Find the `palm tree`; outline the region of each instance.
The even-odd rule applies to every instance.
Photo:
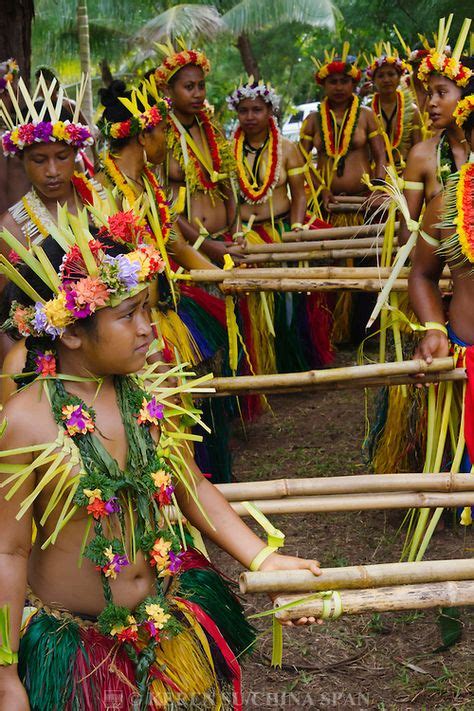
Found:
[[[251,44],[250,35],[262,29],[268,29],[287,23],[299,23],[306,26],[334,29],[337,11],[330,0],[241,0],[237,3],[230,0],[216,0],[212,5],[199,3],[189,4],[178,4],[148,21],[133,38],[134,43],[138,43],[142,48],[138,55],[140,62],[154,54],[152,43],[162,41],[165,37],[187,36],[194,40],[201,36],[207,39],[225,30],[233,36],[246,72],[259,80],[260,72]],[[209,27],[210,20],[213,25]]]
[[[31,43],[31,34],[32,22],[34,15],[34,5],[33,0],[2,0],[0,15],[0,62],[13,56],[18,61],[21,73],[28,84],[30,73]]]
[[[86,87],[82,104],[82,110],[88,123],[92,123],[93,113],[93,99],[92,94],[91,71],[90,43],[89,36],[89,23],[87,11],[87,0],[78,0],[77,5],[77,27],[79,46],[79,52],[81,71],[87,78]]]

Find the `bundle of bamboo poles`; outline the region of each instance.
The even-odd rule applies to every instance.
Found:
[[[315,230],[307,229],[297,230],[289,232],[283,233],[282,238],[283,242],[289,242],[303,240],[317,241],[323,239],[337,239],[350,237],[355,238],[372,235],[377,236],[383,234],[386,223],[376,223],[374,224],[365,224],[357,226],[351,226],[324,228]],[[395,222],[395,231],[398,231],[400,222]]]
[[[434,359],[429,365],[423,360],[415,360],[334,368],[296,373],[213,378],[206,385],[214,389],[214,393],[203,393],[204,396],[216,397],[261,393],[274,394],[333,389],[354,389],[390,385],[415,384],[414,376],[424,373],[423,383],[433,382],[466,380],[465,369],[454,367],[454,362],[452,357]]]
[[[411,474],[367,475],[355,475],[326,478],[286,479],[257,482],[250,482],[216,485],[238,516],[243,517],[252,515],[245,503],[250,501],[264,514],[326,513],[371,510],[389,510],[419,508],[445,508],[474,505],[474,477],[468,474]],[[167,515],[174,521],[179,513],[174,508],[170,507]]]
[[[411,563],[390,563],[322,569],[321,576],[315,576],[309,571],[281,571],[253,573],[242,573],[240,577],[240,592],[286,593],[274,599],[275,617],[281,620],[290,620],[302,617],[330,617],[333,613],[352,614],[431,608],[441,606],[461,606],[474,604],[474,560],[470,559],[426,561]]]

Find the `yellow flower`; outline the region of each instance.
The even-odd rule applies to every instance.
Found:
[[[150,260],[147,254],[141,250],[137,250],[125,256],[131,262],[137,262],[140,266],[140,270],[138,274],[138,279],[140,282],[146,280],[150,272]]]
[[[94,499],[98,498],[98,499],[102,500],[102,493],[100,489],[97,488],[93,490],[87,489],[83,489],[83,492],[85,496],[89,498],[89,503],[92,504],[94,500]]]
[[[164,610],[157,604],[150,604],[145,607],[146,612],[149,617],[158,628],[159,629],[163,629],[164,626],[170,618],[170,615],[164,612]]]
[[[122,625],[115,625],[110,631],[110,635],[113,636],[117,635],[118,634],[124,630],[126,628]]]
[[[111,547],[110,546],[104,549],[104,554],[108,559],[109,561],[113,560],[114,556],[114,554]]]
[[[171,478],[169,474],[162,470],[158,471],[151,474],[154,485],[158,488],[162,486],[166,487],[170,486],[171,482]]]
[[[59,121],[54,123],[52,129],[52,134],[55,139],[59,141],[64,141],[69,138],[66,132],[66,127],[63,121]]]
[[[66,307],[65,294],[61,292],[52,300],[47,302],[44,306],[44,310],[48,323],[57,328],[65,328],[73,319],[71,312]]]
[[[10,137],[10,139],[15,145],[18,144],[19,138],[19,132],[18,128],[14,128],[11,132]]]
[[[167,558],[169,551],[171,547],[171,543],[161,538],[156,540],[153,546],[153,552],[154,556],[159,556],[163,558]]]

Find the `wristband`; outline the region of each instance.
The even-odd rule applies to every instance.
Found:
[[[10,637],[10,606],[6,603],[0,610],[0,666],[9,666],[18,663],[18,652],[14,652],[11,648]]]
[[[448,332],[446,327],[445,325],[438,322],[434,322],[428,321],[424,324],[426,330],[436,330],[441,332],[446,336],[448,336]]]
[[[257,572],[260,568],[263,563],[270,555],[278,550],[276,547],[268,545],[263,548],[255,557],[252,561],[249,566],[249,570],[253,572]]]
[[[304,227],[302,223],[296,222],[298,223],[292,223],[291,225],[291,229],[292,231],[296,230],[300,230],[304,229]]]
[[[273,553],[277,551],[280,547],[284,546],[285,536],[279,529],[275,528],[263,513],[253,504],[247,501],[243,501],[242,504],[253,518],[260,524],[267,534],[267,545],[257,554],[249,565],[249,569],[253,572],[258,571],[263,562]]]

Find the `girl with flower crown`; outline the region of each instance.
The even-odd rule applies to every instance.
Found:
[[[195,408],[178,408],[172,399],[177,389],[162,388],[162,378],[147,366],[146,381],[135,374],[143,368],[152,337],[147,286],[164,267],[159,253],[145,242],[132,247],[125,241],[122,228],[116,237],[112,220],[94,237],[76,223],[63,224],[57,241],[45,239],[41,260],[33,254],[19,271],[2,259],[2,268],[12,281],[9,318],[4,326],[28,337],[28,358],[21,380],[26,386],[6,403],[2,440],[0,507],[2,534],[0,538],[0,708],[4,711],[55,711],[72,708],[91,710],[118,705],[123,708],[242,709],[238,658],[253,646],[254,634],[229,586],[195,548],[185,528],[171,524],[169,505],[179,506],[185,518],[247,568],[271,570],[308,569],[318,576],[318,562],[279,555],[274,544],[267,546],[239,518],[221,494],[202,475],[192,460],[181,416],[199,418]],[[20,243],[6,233],[3,237],[23,254]],[[179,386],[178,393],[192,393],[192,384]],[[31,550],[32,526],[36,525],[36,536]],[[313,618],[302,618],[301,623],[315,622]]]
[[[362,182],[362,175],[371,173],[370,164],[372,159],[374,166],[372,176],[381,180],[384,176],[385,159],[383,141],[378,133],[374,117],[368,108],[360,105],[360,101],[355,91],[361,75],[354,58],[350,58],[346,47],[340,60],[332,56],[332,60],[320,65],[315,75],[316,80],[324,92],[319,111],[310,114],[303,124],[300,146],[304,156],[311,162],[311,150],[316,149],[317,159],[316,166],[317,170],[312,172],[313,183],[319,192],[319,197],[327,216],[329,203],[337,201],[337,194],[352,195],[362,195],[365,189]],[[330,220],[333,225],[347,224],[347,216],[343,214],[334,214]]]
[[[237,113],[239,124],[233,138],[233,151],[236,162],[239,191],[239,230],[248,242],[260,243],[279,242],[283,233],[292,229],[301,229],[306,219],[306,196],[304,186],[305,163],[296,145],[281,135],[274,116],[279,106],[279,98],[271,86],[261,81],[256,83],[250,78],[248,82],[238,87],[227,99],[228,106]],[[247,348],[254,356],[255,372],[289,372],[327,365],[331,359],[329,310],[325,298],[317,294],[312,295],[275,293],[263,295],[250,295],[241,300],[241,311]],[[274,316],[274,338],[269,330],[263,313],[265,306]]]
[[[166,52],[161,65],[155,71],[156,83],[172,101],[172,110],[167,132],[167,157],[164,167],[165,184],[171,188],[176,198],[185,187],[186,195],[183,214],[178,217],[178,224],[186,240],[192,244],[200,243],[200,249],[215,263],[222,265],[225,254],[232,253],[232,248],[223,241],[226,234],[236,232],[236,208],[234,194],[231,183],[234,163],[229,144],[220,129],[213,120],[211,112],[206,105],[206,77],[210,70],[210,64],[203,52],[182,48],[180,52],[170,46],[162,49]],[[235,255],[235,261],[241,261],[241,257]]]
[[[407,155],[410,148],[421,140],[421,116],[408,90],[400,86],[400,79],[409,72],[409,67],[390,46],[386,45],[382,54],[381,47],[375,48],[380,51],[366,70],[367,78],[372,80],[376,90],[372,100],[371,108],[374,113],[380,131],[384,136],[390,161],[395,167],[399,174],[403,171]]]
[[[119,203],[135,210],[150,231],[168,267],[155,283],[152,298],[153,321],[163,342],[162,356],[168,363],[187,362],[194,365],[205,363],[209,370],[217,370],[227,348],[225,308],[222,300],[193,285],[174,281],[173,277],[178,268],[215,268],[213,264],[197,250],[184,240],[171,204],[153,172],[164,161],[166,153],[166,136],[169,108],[167,101],[159,97],[152,81],[144,84],[141,92],[129,92],[120,80],[99,92],[104,110],[98,125],[107,143],[107,148],[102,159],[103,170],[96,177],[107,187],[113,189]],[[204,418],[213,431],[205,436],[204,445],[197,445],[198,458],[204,469],[215,477],[215,481],[229,481],[231,474],[231,460],[228,442],[229,434],[229,413],[226,414],[226,401],[214,402],[206,401]],[[147,110],[139,97],[150,106]]]
[[[463,131],[471,156],[455,173],[447,177],[445,190],[434,197],[425,210],[419,239],[416,246],[409,281],[409,293],[411,304],[423,328],[423,336],[414,355],[430,363],[435,358],[453,355],[457,367],[466,368],[467,382],[447,383],[445,389],[430,385],[431,391],[428,396],[428,414],[424,421],[437,423],[449,414],[449,422],[447,430],[442,427],[430,448],[428,436],[425,454],[428,465],[427,471],[436,473],[444,462],[449,461],[451,472],[471,472],[474,459],[473,383],[474,373],[474,321],[472,317],[472,305],[474,297],[474,280],[472,274],[474,259],[474,92],[474,81],[466,87],[453,115],[458,128]],[[419,516],[410,551],[411,559],[420,558],[424,553],[441,514],[442,510],[438,509],[431,517],[428,528],[428,510],[423,511]],[[449,265],[453,286],[448,312],[438,285],[445,264]],[[461,513],[461,525],[472,524],[472,507],[465,507]],[[444,457],[434,456],[433,446]]]
[[[417,221],[422,213],[423,205],[428,204],[445,186],[447,177],[458,170],[465,161],[468,154],[467,144],[463,133],[453,118],[453,113],[463,91],[471,80],[474,67],[474,59],[466,56],[461,56],[471,21],[466,19],[452,54],[448,50],[448,36],[450,21],[446,24],[442,19],[438,30],[436,46],[423,56],[418,68],[418,78],[423,84],[427,93],[427,109],[431,123],[431,129],[436,132],[432,137],[415,145],[408,154],[407,163],[404,173],[405,187],[404,192],[411,218]],[[410,231],[402,217],[398,243],[403,244],[409,239]]]

